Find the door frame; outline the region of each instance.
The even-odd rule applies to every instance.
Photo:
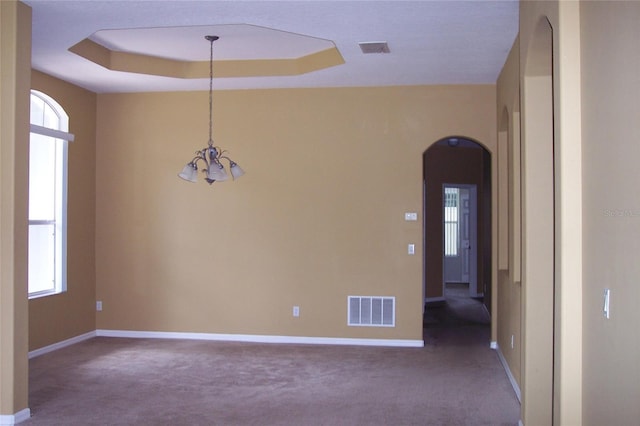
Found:
[[[483,293],[485,306],[491,312],[492,306],[494,279],[493,274],[492,229],[492,201],[493,197],[492,176],[492,153],[484,145],[473,138],[465,136],[449,136],[438,140],[428,146],[422,154],[423,166],[423,249],[422,288],[424,304],[440,303],[445,301],[441,283],[443,278],[442,249],[441,231],[442,225],[442,204],[433,201],[442,197],[442,182],[474,182],[477,186],[478,239],[477,269],[478,273],[477,280],[479,290]],[[471,159],[476,155],[466,148],[479,148],[481,153],[478,159]],[[476,164],[480,164],[480,170],[471,171]],[[464,155],[461,149],[458,153],[458,148],[465,148]]]
[[[468,281],[469,285],[469,297],[483,297],[483,292],[478,290],[478,195],[478,189],[476,184],[442,183],[443,203],[443,225],[442,230],[443,246],[444,248],[445,229],[444,222],[445,218],[444,211],[444,192],[445,188],[452,188],[465,189],[469,190],[470,213],[469,218],[469,277]],[[446,257],[443,249],[442,255],[443,269],[442,283],[443,289],[443,296],[446,296]],[[464,249],[461,243],[460,250]]]

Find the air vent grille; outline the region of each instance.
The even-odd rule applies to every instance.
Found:
[[[359,45],[361,49],[364,54],[385,53],[390,53],[390,51],[387,42],[383,41],[376,42],[360,42]]]
[[[395,297],[367,296],[348,296],[348,326],[366,326],[389,327],[395,327]]]

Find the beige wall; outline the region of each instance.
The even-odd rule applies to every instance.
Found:
[[[522,163],[523,297],[523,356],[522,360],[523,406],[523,421],[527,424],[553,421],[558,424],[582,424],[582,305],[578,302],[582,295],[582,181],[581,156],[580,63],[580,3],[563,1],[526,1],[520,4],[520,44]],[[553,354],[547,350],[553,342]]]
[[[508,253],[499,250],[499,345],[522,391],[522,419],[525,424],[582,424],[582,304],[578,302],[582,296],[582,191],[580,83],[580,2],[526,1],[520,3],[520,33],[498,82],[498,105],[500,141],[507,144],[508,184],[499,184],[499,211],[508,211],[508,236],[499,238],[502,247],[508,246]],[[510,347],[510,335],[514,335],[514,349]],[[499,228],[506,231],[501,221]]]
[[[518,259],[517,243],[508,248],[509,269],[500,271],[498,342],[518,382],[530,382],[523,390],[523,419],[525,424],[636,424],[640,414],[637,402],[640,398],[640,371],[637,366],[640,350],[637,303],[639,291],[632,278],[638,274],[635,250],[639,226],[635,221],[639,208],[633,196],[637,166],[634,153],[638,133],[638,69],[640,62],[636,44],[639,37],[640,6],[635,2],[523,2],[521,6],[519,69],[508,59],[497,85],[501,136],[511,130],[504,122],[518,124],[518,108],[510,103],[523,93],[522,106],[523,145],[545,141],[530,135],[541,135],[539,111],[541,68],[530,65],[542,63],[539,34],[541,26],[548,25],[551,29],[549,60],[552,64],[553,94],[552,102],[555,188],[554,213],[555,240],[554,295],[555,312],[549,311],[548,302],[532,304],[533,313],[523,312],[523,334],[544,316],[554,315],[554,337],[553,386],[542,382],[552,363],[540,364],[546,373],[526,365],[526,359],[539,361],[540,341],[533,341],[524,351],[521,363],[505,349],[512,328],[517,329],[517,320],[510,314],[519,307],[513,296],[518,274],[512,259]],[[510,222],[517,224],[517,201],[508,199],[514,192],[499,184],[501,205],[508,203]],[[602,312],[604,288],[612,290],[611,319],[605,319]],[[540,171],[541,163],[524,148],[522,164]],[[524,229],[525,244],[536,244],[540,234]],[[524,264],[522,287],[536,287]],[[528,182],[525,174],[523,181],[524,194],[540,181]],[[508,154],[511,171],[517,167],[518,158]],[[526,291],[522,296],[521,303],[531,302]],[[509,173],[509,179],[517,179],[518,173]],[[508,240],[516,243],[517,232]],[[525,206],[523,215],[532,214]],[[518,84],[514,79],[517,74],[521,80]],[[510,223],[509,232],[516,229]]]
[[[69,132],[75,135],[75,141],[69,144],[68,162],[67,291],[58,295],[29,300],[29,349],[33,350],[95,330],[95,166],[96,94],[44,74],[34,71],[31,80],[32,88],[43,92],[55,99],[65,110],[69,116]]]
[[[0,415],[4,420],[24,417],[28,411],[28,362],[27,267],[27,232],[28,178],[29,100],[31,33],[31,10],[23,4],[12,1],[1,1],[0,6],[0,295]]]
[[[499,133],[498,164],[498,253],[501,260],[498,264],[497,315],[497,344],[509,366],[510,370],[519,386],[521,385],[521,358],[522,354],[521,317],[521,307],[520,244],[521,229],[520,224],[520,132],[519,113],[520,109],[519,84],[520,75],[519,62],[519,40],[516,39],[497,82],[497,112]],[[513,335],[513,347],[511,341]]]
[[[640,200],[638,196],[640,145],[640,52],[637,47],[640,36],[640,2],[582,2],[581,6],[583,142],[584,198],[584,275],[583,288],[584,320],[583,417],[585,425],[615,424],[620,425],[636,424],[640,418],[640,332],[640,310],[637,305],[640,300],[638,249],[640,238]],[[602,315],[604,288],[611,289],[611,309],[610,320]]]
[[[448,135],[462,135],[482,142],[491,149],[495,146],[495,86],[455,86],[253,91],[221,91],[214,94],[214,138],[248,173],[236,182],[215,183],[212,187],[182,181],[175,176],[194,151],[207,143],[207,100],[204,92],[98,95],[96,262],[97,296],[105,308],[97,317],[98,329],[112,329],[366,338],[422,339],[422,218],[417,222],[404,222],[404,211],[422,212],[422,153],[432,143]],[[396,328],[346,327],[346,300],[348,295],[396,296],[397,313]],[[406,245],[416,243],[416,256],[407,256]],[[292,305],[300,306],[300,318],[292,318]]]

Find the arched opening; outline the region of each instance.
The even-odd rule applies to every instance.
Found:
[[[553,90],[553,34],[551,25],[546,18],[542,18],[535,29],[527,51],[522,89],[522,292],[522,395],[522,418],[525,424],[553,424],[554,307],[556,246],[555,241],[556,212],[555,198],[554,123]]]
[[[436,142],[423,153],[424,201],[424,279],[425,327],[446,321],[463,324],[473,323],[486,326],[487,342],[490,338],[490,319],[492,286],[491,235],[491,156],[488,150],[472,139],[459,136],[449,136]]]

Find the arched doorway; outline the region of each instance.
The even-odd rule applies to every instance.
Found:
[[[554,122],[553,85],[553,31],[547,18],[540,18],[527,49],[522,92],[522,289],[522,387],[522,419],[527,424],[552,424],[554,416],[553,410],[554,388],[554,335],[556,268],[556,215]]]
[[[492,275],[491,248],[491,156],[488,150],[472,139],[459,136],[449,136],[436,142],[423,153],[424,201],[424,268],[423,281],[425,306],[446,303],[448,288],[482,301],[487,315],[491,310]]]

